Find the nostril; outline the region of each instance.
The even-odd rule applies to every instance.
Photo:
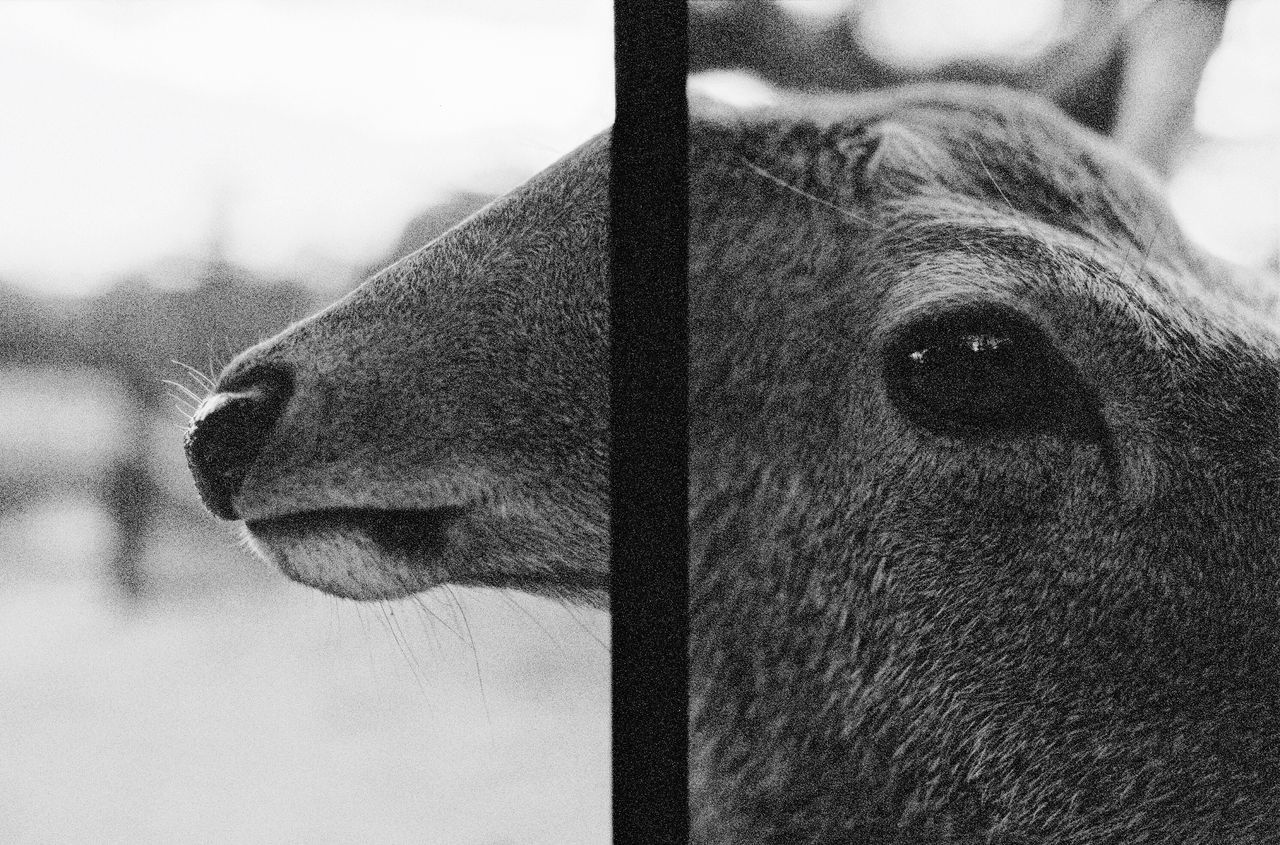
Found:
[[[194,414],[187,429],[185,441],[186,456],[198,491],[206,507],[223,520],[239,518],[232,502],[292,394],[292,380],[286,372],[272,368],[251,371],[226,384],[237,389],[224,389],[207,397]]]

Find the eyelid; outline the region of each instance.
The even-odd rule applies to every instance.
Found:
[[[974,301],[936,300],[922,302],[901,314],[878,339],[879,351],[882,355],[902,342],[908,335],[923,331],[931,324],[938,327],[950,325],[967,324],[965,328],[975,334],[1002,334],[1041,337],[1050,348],[1057,349],[1056,337],[1042,322],[1024,311],[1003,302],[993,301]]]
[[[968,303],[941,311],[917,312],[916,318],[903,320],[886,334],[881,351],[882,371],[887,398],[909,423],[931,431],[954,436],[996,436],[1055,430],[1079,439],[1097,441],[1107,436],[1095,394],[1071,361],[1061,352],[1051,335],[1029,316],[1004,305]],[[1026,389],[1009,391],[1007,405],[985,408],[978,404],[965,408],[966,395],[960,385],[952,395],[951,405],[919,393],[915,365],[925,363],[924,349],[950,349],[954,355],[956,340],[967,343],[974,353],[1001,347],[1001,336],[1014,345],[1005,372],[1024,379],[1011,383]],[[998,361],[974,359],[974,365],[995,365]]]

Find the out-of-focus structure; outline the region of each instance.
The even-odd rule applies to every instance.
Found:
[[[949,81],[1003,85],[1031,90],[1052,100],[1082,124],[1117,138],[1167,180],[1175,213],[1191,238],[1218,256],[1249,267],[1280,269],[1280,62],[1273,47],[1280,37],[1280,4],[1266,0],[812,0],[690,0],[690,87],[740,107],[769,102],[771,88],[861,91],[901,84]]]
[[[771,1],[711,2],[695,0],[690,9],[690,72],[726,67],[750,70],[774,85],[800,89],[869,90],[914,82],[945,81],[1007,86],[1034,91],[1057,103],[1077,121],[1100,132],[1114,135],[1162,173],[1168,172],[1174,150],[1191,126],[1194,99],[1204,67],[1219,41],[1226,16],[1227,0],[1066,0],[1060,3],[1026,5],[1040,13],[1019,41],[1000,45],[989,54],[913,56],[895,48],[892,29],[881,25],[889,4],[872,0],[845,3],[816,23],[793,13],[797,5]],[[914,4],[917,20],[927,17],[931,8],[923,4]],[[933,4],[933,14],[946,14],[948,4]],[[911,14],[898,4],[899,16]]]
[[[183,420],[175,405],[194,402],[212,365],[224,363],[229,350],[241,348],[271,335],[312,308],[316,296],[298,284],[267,284],[226,261],[212,260],[202,268],[196,284],[189,289],[159,289],[143,279],[127,279],[91,299],[67,301],[51,300],[14,287],[0,288],[0,367],[30,370],[87,370],[115,384],[117,433],[104,463],[96,466],[97,477],[69,479],[96,489],[117,537],[107,562],[108,572],[124,597],[137,600],[146,590],[147,576],[142,560],[151,523],[159,509],[176,509],[198,517],[198,504],[193,497],[173,497],[157,478],[154,426]],[[40,494],[51,484],[69,482],[65,468],[51,468],[46,479],[38,469],[16,472],[12,460],[0,472],[0,499],[9,510]]]
[[[264,279],[216,254],[191,266],[194,285],[180,288],[160,287],[144,276],[126,278],[96,296],[78,300],[54,300],[20,288],[0,285],[0,367],[33,371],[82,370],[109,381],[116,390],[116,434],[102,459],[88,466],[86,474],[15,458],[0,462],[0,513],[19,508],[54,484],[79,484],[98,498],[114,530],[115,544],[106,562],[108,575],[122,597],[133,601],[145,596],[149,575],[144,559],[151,527],[160,512],[174,512],[189,520],[208,520],[186,478],[164,478],[164,462],[156,448],[173,449],[172,438],[156,438],[156,426],[181,426],[219,371],[235,353],[269,337],[321,305],[322,296],[299,282]],[[389,253],[365,268],[368,276],[425,245],[493,199],[494,195],[460,190],[409,220]],[[364,279],[352,278],[351,288]]]
[[[494,591],[441,590],[379,605],[344,602],[294,584],[241,545],[237,525],[216,520],[200,504],[181,450],[187,412],[236,353],[312,313],[608,125],[612,112],[610,5],[604,0],[556,0],[550,3],[354,2],[82,0],[0,2],[0,230],[0,605],[0,842],[321,842],[594,843],[608,838],[608,619]]]

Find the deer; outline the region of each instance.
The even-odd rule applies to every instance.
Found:
[[[779,94],[777,105],[748,111],[695,102],[689,137],[690,443],[690,813],[699,845],[826,843],[1258,845],[1280,841],[1280,344],[1275,319],[1276,284],[1205,256],[1182,235],[1152,171],[1041,99],[1007,89],[932,84],[852,95]]]
[[[691,122],[689,154],[690,426],[690,815],[697,843],[1263,843],[1280,839],[1280,660],[1278,558],[1280,359],[1273,287],[1200,253],[1180,232],[1150,171],[1037,98],[1001,89],[930,85],[851,96],[793,96],[763,112],[701,109]],[[388,598],[452,583],[505,587],[607,606],[607,140],[603,135],[324,311],[235,358],[194,417],[186,446],[203,501],[219,517],[243,520],[253,546],[295,580],[348,599]]]
[[[193,414],[184,442],[188,462],[203,503],[218,518],[241,521],[250,546],[290,578],[335,596],[363,601],[403,597],[442,585],[502,587],[599,608],[608,606],[608,197],[609,145],[607,132],[596,136],[519,188],[489,204],[422,249],[386,268],[333,305],[234,357]]]

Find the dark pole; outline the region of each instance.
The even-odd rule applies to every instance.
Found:
[[[617,111],[612,140],[611,449],[612,519],[612,585],[614,841],[661,845],[687,842],[687,498],[687,332],[686,43],[686,11],[683,3],[619,2],[615,4]]]

